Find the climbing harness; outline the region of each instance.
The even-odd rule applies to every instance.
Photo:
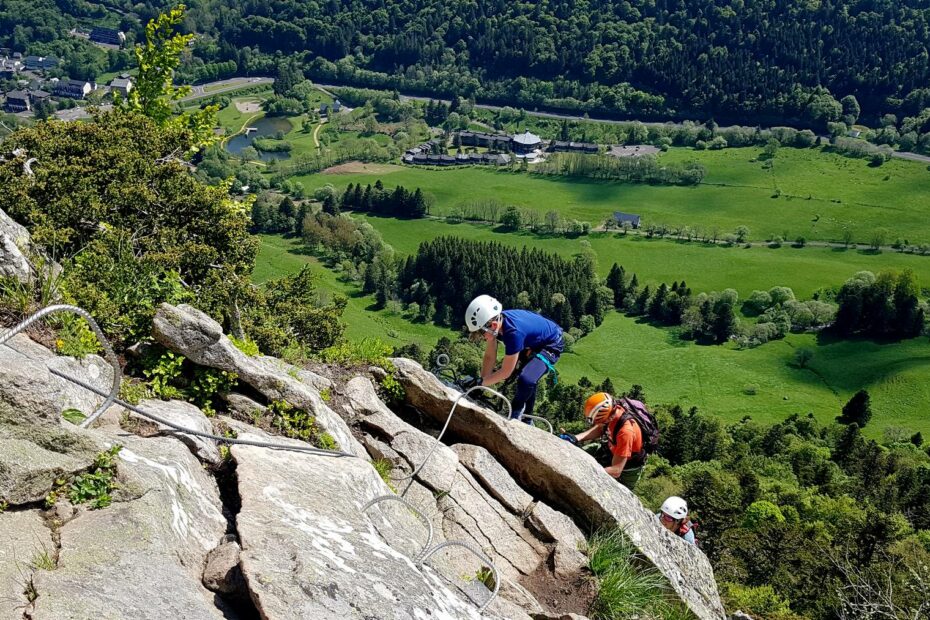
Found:
[[[541,352],[535,354],[535,357],[543,362],[548,369],[551,374],[552,381],[553,385],[558,385],[558,373],[554,366],[549,359],[544,356]]]

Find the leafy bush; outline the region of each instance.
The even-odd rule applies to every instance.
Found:
[[[143,374],[148,380],[148,388],[155,397],[165,400],[181,398],[184,393],[176,386],[181,380],[185,358],[180,355],[164,349],[158,350],[153,349],[146,357],[144,364]]]
[[[260,351],[258,345],[253,341],[246,338],[241,340],[233,336],[228,337],[235,347],[250,357],[254,357],[260,355]]]
[[[289,346],[299,344],[304,353],[312,353],[335,345],[341,338],[345,328],[340,319],[348,300],[338,295],[330,303],[322,303],[315,285],[315,277],[307,266],[297,274],[270,281],[261,289],[254,292],[249,307],[243,314],[242,324],[245,331],[259,348],[271,355],[282,356]]]
[[[56,340],[56,348],[60,354],[82,359],[87,355],[95,354],[102,350],[96,336],[84,320],[74,315],[64,315],[62,319],[62,325]]]
[[[217,395],[227,393],[236,387],[238,376],[234,373],[197,366],[194,371],[194,375],[186,390],[187,399],[200,408],[206,416],[211,417],[215,415],[213,404],[214,399]]]
[[[195,140],[190,130],[176,125],[162,127],[146,117],[129,112],[102,113],[86,124],[41,123],[10,135],[5,148],[22,148],[42,162],[43,183],[34,182],[13,159],[0,163],[0,207],[31,232],[34,245],[64,259],[62,287],[67,301],[76,302],[90,312],[119,347],[149,336],[152,316],[158,303],[196,300],[198,306],[216,318],[223,318],[233,289],[245,289],[259,243],[248,235],[249,216],[242,205],[230,199],[226,186],[205,186],[172,158],[189,151]]]
[[[739,610],[774,620],[792,617],[793,615],[786,599],[776,593],[772,587],[768,585],[753,587],[724,581],[721,585],[721,594],[728,609]]]
[[[65,493],[69,501],[73,504],[90,503],[90,509],[106,508],[112,501],[111,492],[118,487],[115,481],[116,473],[116,457],[123,446],[115,445],[111,448],[98,454],[90,471],[74,477],[70,484],[63,480],[56,481],[56,488],[46,497],[45,504],[50,507],[56,503],[61,493]]]
[[[304,410],[296,407],[284,400],[274,400],[268,404],[267,411],[271,416],[270,425],[282,435],[291,438],[302,440],[324,449],[336,449],[337,445],[331,435],[320,430],[316,423],[315,417]]]

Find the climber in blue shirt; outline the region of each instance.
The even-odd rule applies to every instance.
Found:
[[[535,402],[537,384],[547,372],[555,372],[555,366],[564,348],[562,330],[557,324],[535,313],[524,310],[503,310],[499,301],[487,295],[481,295],[471,302],[466,311],[466,326],[471,333],[481,331],[487,343],[480,376],[476,384],[490,386],[506,380],[513,374],[522,356],[525,362],[519,373],[515,397],[512,402],[511,418],[520,419],[525,415],[531,415]],[[505,353],[501,366],[495,371],[499,340],[504,343]]]

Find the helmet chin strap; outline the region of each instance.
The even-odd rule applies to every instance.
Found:
[[[481,328],[482,332],[492,334],[496,339],[500,334],[500,327],[496,330],[490,328],[487,326],[501,318],[498,316],[491,320],[486,325]]]

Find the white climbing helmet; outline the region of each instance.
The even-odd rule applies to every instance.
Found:
[[[661,512],[677,520],[680,520],[686,518],[688,514],[688,509],[686,501],[682,498],[677,496],[669,496],[663,503],[661,507]]]
[[[500,315],[502,311],[502,307],[499,301],[488,295],[480,295],[473,300],[467,308],[465,315],[465,322],[467,327],[470,332],[475,332],[487,324],[492,319]]]

